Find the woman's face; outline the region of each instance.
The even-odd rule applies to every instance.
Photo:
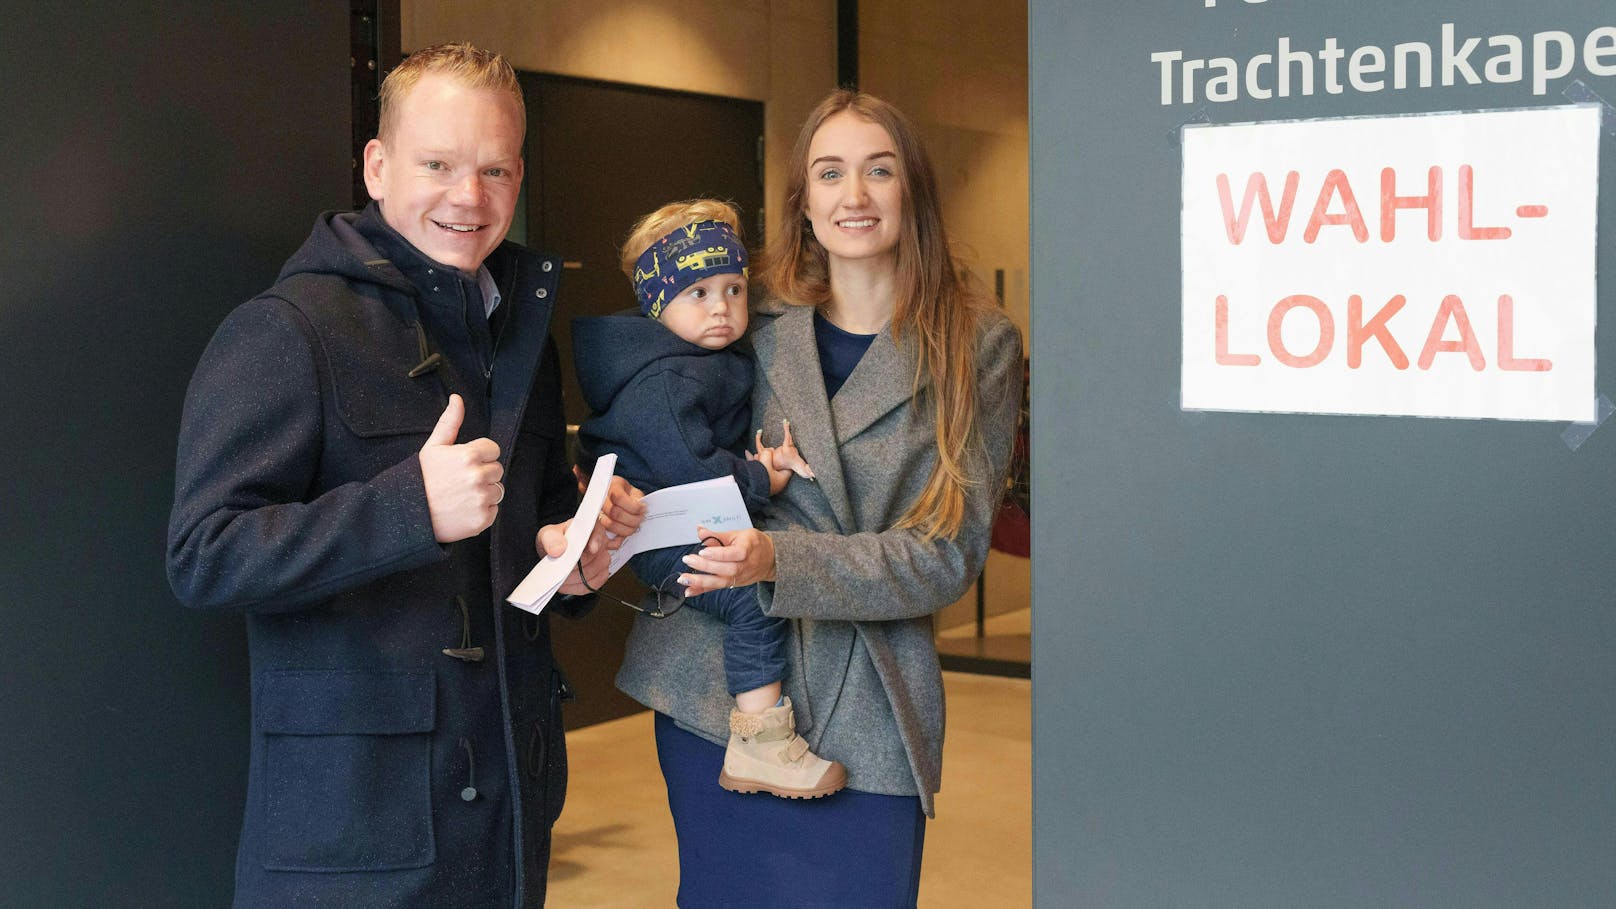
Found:
[[[804,210],[814,233],[833,261],[892,259],[902,225],[902,176],[894,142],[883,127],[848,110],[829,117],[814,134],[810,146]]]

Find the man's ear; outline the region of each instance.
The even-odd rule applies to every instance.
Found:
[[[382,171],[385,164],[385,146],[379,138],[373,138],[366,145],[363,151],[363,173],[367,191],[372,199],[381,201],[383,193]]]

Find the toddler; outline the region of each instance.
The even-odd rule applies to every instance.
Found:
[[[740,222],[729,205],[712,199],[669,204],[640,220],[623,247],[620,264],[633,283],[641,312],[574,320],[574,357],[583,394],[592,414],[578,434],[587,470],[601,454],[617,454],[617,473],[644,492],[731,474],[754,515],[785,487],[793,472],[811,479],[813,474],[796,450],[787,424],[782,446],[763,448],[759,431],[756,456],[746,451],[754,364],[741,339],[748,325],[747,253],[739,238]],[[765,791],[788,798],[817,798],[845,787],[845,767],[816,756],[796,733],[790,699],[782,696],[787,622],[762,614],[754,587],[715,590],[686,601],[688,605],[725,622],[724,653],[727,689],[735,699],[720,786],[736,792]],[[629,564],[641,580],[666,594],[676,589],[684,555],[703,548],[698,544],[637,554]]]

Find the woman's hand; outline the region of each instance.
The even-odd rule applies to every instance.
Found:
[[[742,587],[775,579],[775,554],[772,541],[766,533],[752,528],[723,532],[698,528],[698,532],[707,545],[696,554],[684,556],[683,562],[693,570],[680,575],[679,583],[685,586],[687,597],[729,587]]]

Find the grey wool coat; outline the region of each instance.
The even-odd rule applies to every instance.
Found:
[[[977,339],[978,420],[983,446],[966,461],[976,482],[966,493],[964,522],[956,538],[924,541],[919,531],[891,529],[922,490],[938,458],[930,410],[914,394],[917,358],[911,335],[898,344],[887,329],[879,334],[835,398],[827,401],[809,307],[790,306],[760,314],[753,340],[759,368],[753,399],[754,426],[764,429],[765,444],[779,444],[782,419],[789,419],[798,448],[817,474],[817,483],[794,476],[765,519],[776,553],[776,581],[755,585],[763,612],[792,620],[786,690],[793,702],[799,731],[819,755],[845,763],[852,789],[880,794],[918,795],[928,816],[934,815],[933,796],[940,788],[945,696],[934,641],[933,613],[961,597],[981,571],[1006,476],[1021,396],[1022,346],[1018,330],[999,312],[990,313]],[[724,688],[721,623],[695,610],[683,610],[664,620],[637,616],[617,684],[627,694],[713,742],[727,742],[730,699]]]

